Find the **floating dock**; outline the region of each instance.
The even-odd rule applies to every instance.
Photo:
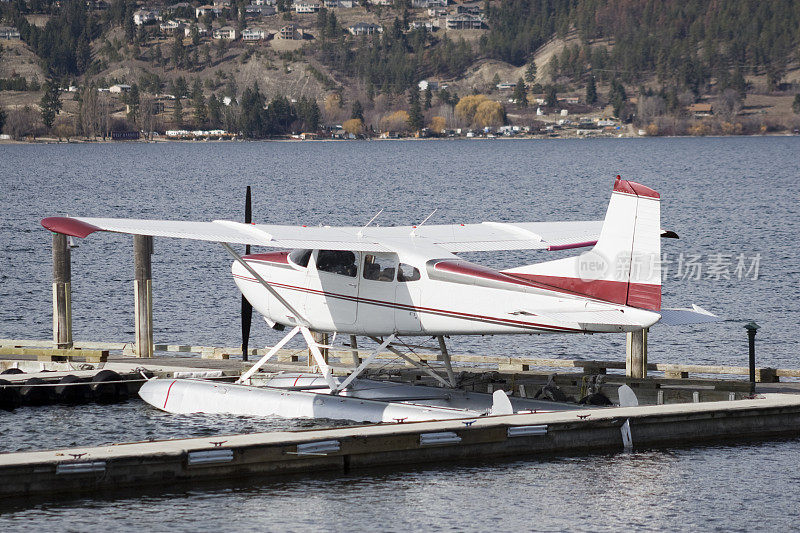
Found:
[[[522,414],[447,421],[359,426],[316,430],[233,435],[32,452],[0,454],[0,498],[55,496],[128,488],[214,481],[224,483],[249,479],[267,479],[292,474],[310,474],[324,471],[346,473],[366,468],[507,457],[518,458],[597,451],[621,451],[627,447],[680,446],[704,442],[800,435],[800,395],[767,394],[747,400],[579,410],[552,413]]]

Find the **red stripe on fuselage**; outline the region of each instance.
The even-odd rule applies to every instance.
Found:
[[[518,327],[526,329],[568,332],[582,332],[583,330],[552,325],[546,325],[518,320],[508,319],[434,308],[418,307],[386,301],[364,298],[289,285],[274,282],[270,282],[271,286],[314,294],[328,298],[334,298],[361,303],[417,312],[432,314],[453,318],[491,323],[511,327]],[[258,283],[254,278],[242,275],[234,274],[235,278]]]

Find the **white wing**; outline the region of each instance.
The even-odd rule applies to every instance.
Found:
[[[433,225],[418,227],[408,226],[386,227],[314,227],[242,223],[230,221],[201,222],[129,219],[52,217],[43,220],[42,225],[52,231],[78,237],[85,237],[93,232],[100,231],[256,245],[279,248],[300,248],[366,251],[390,251],[399,239],[417,240],[453,252],[567,248],[594,245],[602,227],[602,221],[515,223],[485,222],[478,224]]]

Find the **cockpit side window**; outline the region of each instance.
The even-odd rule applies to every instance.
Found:
[[[329,250],[319,250],[316,262],[317,270],[350,277],[356,277],[358,268],[356,261],[356,254],[351,251]]]
[[[410,282],[419,280],[421,277],[419,269],[408,264],[400,263],[397,276],[397,282]]]
[[[376,253],[372,254],[365,254],[363,274],[364,279],[368,280],[390,282],[394,281],[398,260],[396,254],[384,253]]]
[[[288,257],[291,263],[301,267],[307,267],[312,251],[313,250],[297,249],[291,252]]]

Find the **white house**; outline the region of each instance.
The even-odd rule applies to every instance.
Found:
[[[264,39],[267,34],[264,30],[260,29],[247,28],[242,31],[242,41],[259,41]]]
[[[481,29],[483,26],[483,19],[481,16],[465,13],[446,18],[446,24],[448,29],[462,30],[463,29]]]
[[[304,2],[294,4],[293,7],[296,13],[301,14],[305,13],[306,14],[314,13],[318,12],[321,8],[321,4],[317,3],[308,3]]]
[[[370,23],[360,22],[347,27],[347,29],[351,34],[355,36],[366,35],[371,35],[375,33],[382,33],[383,29],[381,25]]]
[[[131,90],[131,86],[126,84],[116,84],[108,88],[109,93],[116,93],[116,94],[128,92]]]
[[[0,26],[0,39],[8,40],[15,39],[20,39],[20,34],[18,30],[14,27]]]
[[[188,27],[186,23],[182,21],[176,20],[168,20],[170,21],[162,22],[159,26],[161,31],[166,34],[173,34],[179,32],[186,34],[186,30]]]
[[[222,39],[227,40],[235,40],[237,37],[237,31],[235,27],[229,26],[225,26],[220,28],[214,29],[212,35],[213,39],[220,40]]]
[[[142,9],[134,12],[133,16],[134,24],[138,26],[150,23],[161,19],[158,11],[154,10],[148,10]]]

